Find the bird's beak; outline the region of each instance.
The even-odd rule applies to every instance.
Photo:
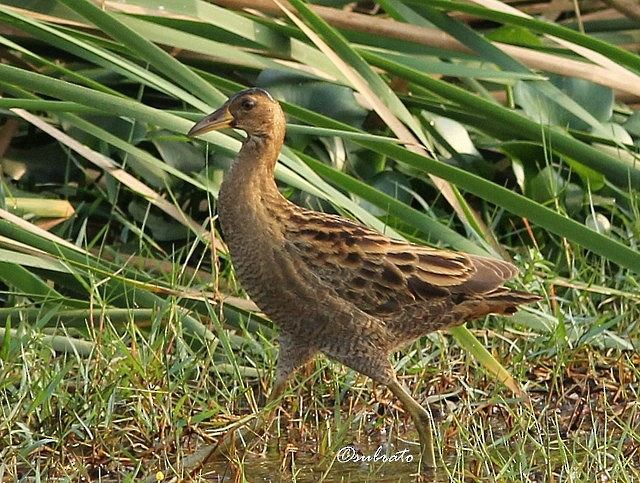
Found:
[[[234,118],[228,109],[226,104],[211,114],[198,121],[190,130],[187,135],[191,137],[203,134],[210,131],[223,129],[233,127]]]

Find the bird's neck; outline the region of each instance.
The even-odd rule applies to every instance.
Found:
[[[256,230],[256,226],[268,225],[273,218],[273,212],[283,203],[288,203],[282,196],[278,190],[274,177],[275,166],[284,140],[284,122],[274,127],[268,134],[248,136],[243,145],[232,168],[226,175],[219,194],[219,214],[225,236],[233,236],[232,231]],[[238,233],[239,237],[247,234]]]

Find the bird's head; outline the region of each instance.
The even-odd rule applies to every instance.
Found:
[[[284,123],[284,116],[278,102],[265,90],[258,88],[252,88],[241,91],[230,97],[224,105],[195,124],[188,133],[189,136],[197,136],[213,130],[218,130],[228,128],[237,128],[245,131],[249,137],[258,136],[267,136],[274,131],[275,125],[279,123]]]

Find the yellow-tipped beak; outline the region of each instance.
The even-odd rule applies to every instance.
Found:
[[[223,106],[211,114],[198,121],[190,130],[187,135],[190,136],[195,136],[203,134],[210,131],[223,129],[233,127],[232,124],[234,120],[226,105]]]

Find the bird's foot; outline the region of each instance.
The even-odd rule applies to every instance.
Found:
[[[419,436],[421,456],[421,465],[423,468],[432,469],[436,467],[436,463],[434,447],[434,440],[431,421],[425,410],[425,413],[417,413],[413,419]]]

